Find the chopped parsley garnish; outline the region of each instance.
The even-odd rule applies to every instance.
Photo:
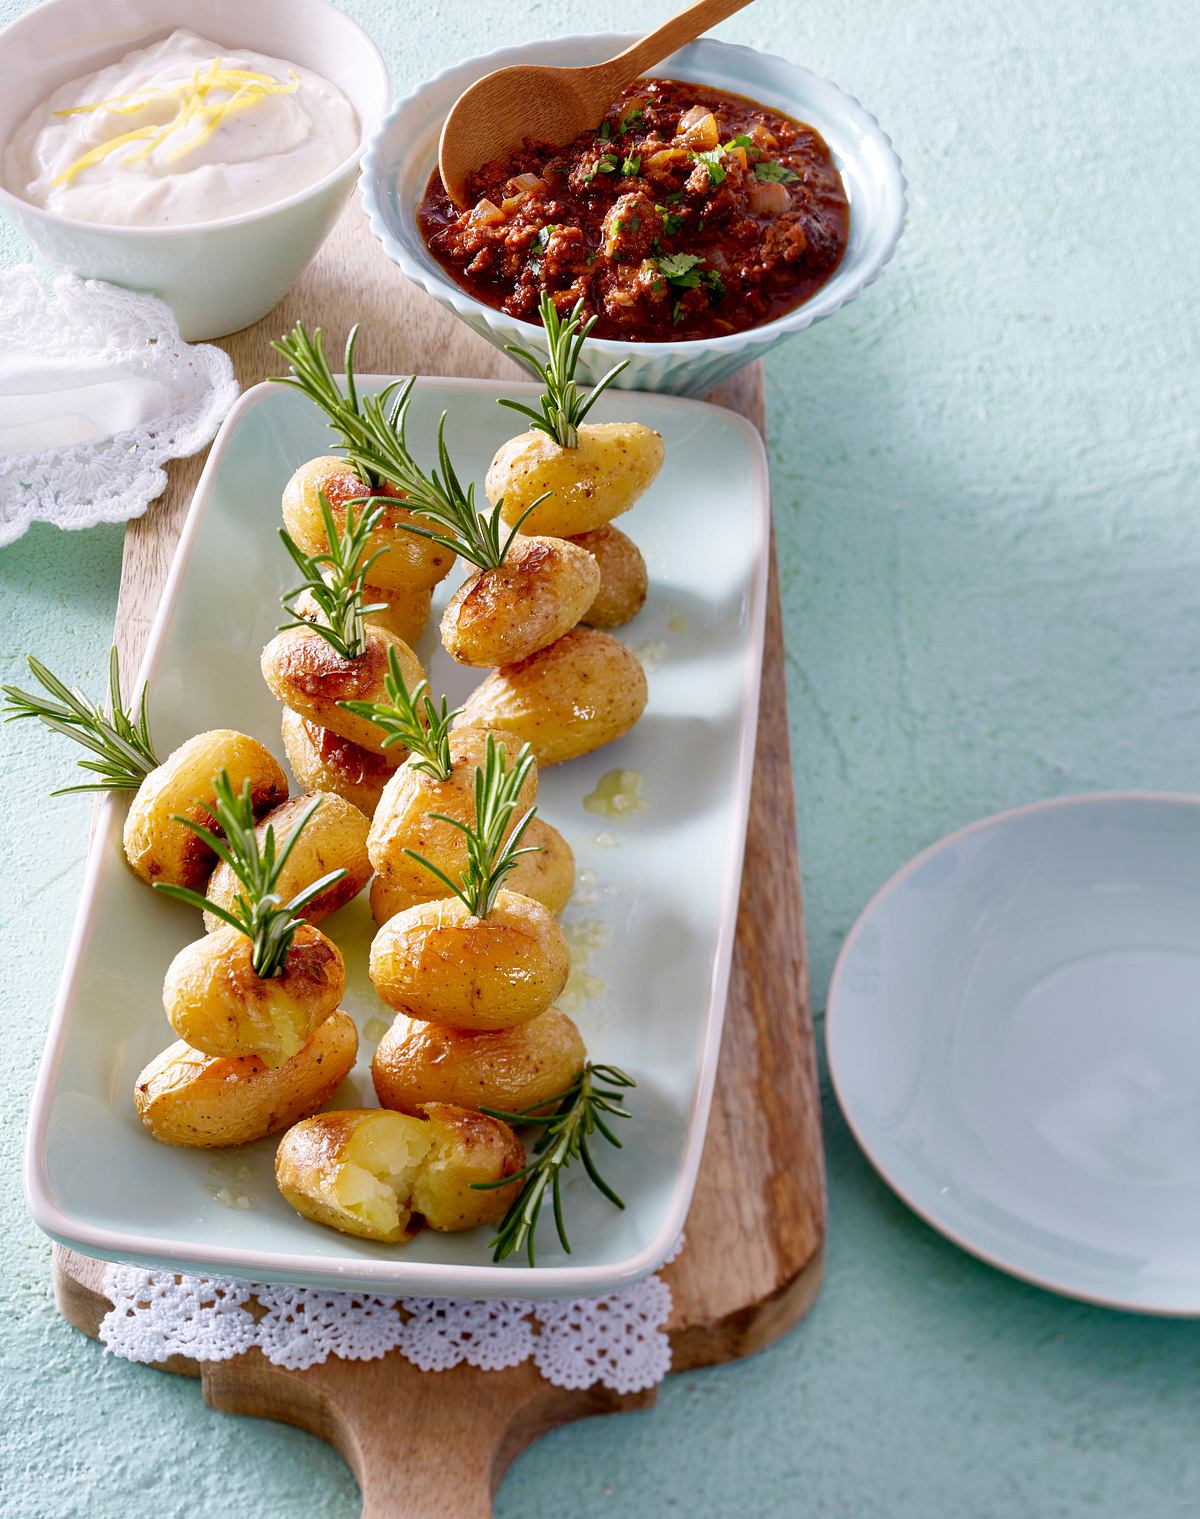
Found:
[[[666,194],[665,201],[669,204],[678,204],[683,198],[683,194],[682,190],[677,190]]]
[[[722,151],[719,147],[711,150],[693,152],[693,158],[707,167],[709,187],[714,188],[723,183],[727,176],[727,172],[720,161]]]
[[[585,182],[589,182],[598,174],[611,174],[616,172],[619,164],[618,155],[610,152],[603,155],[593,167],[590,173],[585,176]]]
[[[794,171],[775,161],[764,160],[755,164],[754,171],[758,181],[766,183],[789,183],[795,181],[798,177]]]
[[[724,299],[726,291],[721,275],[717,270],[707,270],[703,277],[709,289],[711,303],[716,304]]]
[[[643,122],[643,107],[637,104],[621,117],[618,124],[618,133],[624,133]]]
[[[598,134],[600,140],[607,141],[611,138],[611,125],[607,119],[602,122]]]
[[[623,161],[621,167],[621,172],[622,176],[627,177],[638,174],[640,169],[641,159],[640,155],[635,156],[626,156]]]
[[[682,303],[678,300],[676,300],[673,307],[672,314],[672,324],[677,325],[682,321],[684,314]]]
[[[743,133],[738,133],[724,145],[724,151],[730,151],[737,146],[745,149],[753,148],[753,141],[749,136]]]
[[[676,289],[692,289],[699,287],[701,276],[699,269],[702,259],[694,254],[679,253],[661,257],[656,260],[656,268]]]
[[[663,220],[663,231],[665,235],[673,236],[681,229],[686,220],[686,215],[669,211],[666,205],[660,203],[656,203],[655,209]]]
[[[556,224],[545,224],[539,230],[530,247],[531,258],[530,267],[534,274],[540,274],[541,270],[542,257],[548,249],[552,234],[556,229]]]

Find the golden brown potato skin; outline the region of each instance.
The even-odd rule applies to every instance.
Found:
[[[295,1054],[339,1004],[345,985],[344,963],[339,949],[315,927],[305,924],[298,929],[282,975],[263,981],[254,974],[252,962],[253,945],[247,936],[227,925],[182,949],[168,967],[163,990],[164,1011],[177,1034],[194,1049],[216,1056],[257,1055],[272,1069]]]
[[[502,566],[471,574],[447,606],[441,621],[442,644],[456,661],[469,666],[486,667],[515,662],[554,642],[578,623],[600,590],[601,574],[594,557],[585,549],[558,537],[516,537]]]
[[[446,1102],[473,1109],[489,1107],[512,1113],[535,1108],[568,1088],[586,1062],[586,1048],[574,1021],[552,1006],[533,1019],[514,1028],[472,1033],[441,1024],[415,1020],[399,1013],[377,1048],[371,1064],[377,1098],[383,1107],[414,1114],[430,1101]]]
[[[258,817],[286,800],[288,792],[287,778],[277,760],[257,740],[231,730],[218,729],[199,734],[181,745],[160,765],[145,777],[134,797],[125,821],[123,840],[126,857],[136,873],[146,882],[160,881],[202,890],[217,858],[193,832],[173,819],[177,813],[212,828],[213,820],[205,807],[214,801],[213,779],[224,769],[237,795],[249,779],[253,809]]]
[[[293,1126],[282,1138],[276,1155],[276,1183],[285,1200],[304,1217],[346,1233],[387,1243],[404,1243],[413,1236],[422,1220],[438,1230],[457,1231],[499,1221],[519,1191],[521,1182],[487,1191],[472,1191],[472,1182],[500,1180],[513,1175],[524,1165],[524,1149],[510,1128],[500,1120],[440,1104],[431,1104],[419,1120],[384,1110],[348,1110],[317,1115]],[[382,1227],[348,1208],[338,1194],[339,1181],[348,1165],[364,1165],[373,1133],[382,1134],[394,1154],[403,1156],[403,1169],[389,1178],[397,1215],[391,1227]]]
[[[431,816],[440,813],[470,824],[475,822],[475,773],[485,763],[488,733],[476,728],[457,728],[450,736],[451,775],[445,782],[406,764],[391,777],[375,812],[367,842],[368,854],[375,870],[388,878],[389,885],[411,892],[415,900],[426,900],[445,891],[425,868],[405,854],[407,847],[417,851],[456,881],[467,864],[466,841],[460,830]],[[510,830],[535,802],[537,789],[536,767],[532,767],[511,818]],[[519,748],[507,735],[494,735],[511,767]]]
[[[247,1144],[272,1134],[318,1111],[356,1063],[358,1036],[353,1020],[337,1010],[318,1027],[300,1051],[275,1069],[268,1068],[257,1056],[215,1057],[192,1049],[182,1040],[170,1046],[142,1071],[134,1088],[135,1109],[152,1136],[164,1144],[202,1148],[218,1148]]]
[[[587,754],[624,735],[642,715],[648,696],[646,677],[639,661],[628,648],[606,632],[579,627],[529,659],[493,671],[470,695],[456,723],[501,731],[530,744],[540,765],[550,766]]]
[[[343,868],[347,874],[302,908],[299,915],[312,923],[319,923],[357,896],[370,878],[372,869],[365,847],[370,820],[360,810],[335,793],[305,794],[290,800],[263,817],[254,831],[262,847],[268,827],[273,829],[277,854],[283,848],[306,808],[319,798],[319,804],[293,847],[274,888],[284,903],[327,873]],[[206,894],[209,900],[230,910],[243,888],[226,863],[219,862],[209,881]],[[214,932],[223,922],[214,912],[204,913],[205,931]]]
[[[288,708],[283,708],[282,737],[287,759],[298,781],[309,792],[335,793],[370,817],[374,813],[387,782],[408,753],[400,745],[378,755],[312,722]]]
[[[278,634],[264,649],[261,662],[262,673],[270,690],[283,704],[317,724],[374,753],[383,754],[385,734],[374,722],[349,712],[337,704],[342,701],[387,702],[384,681],[389,669],[389,650],[395,649],[405,681],[411,689],[425,677],[420,661],[406,643],[380,627],[367,626],[364,652],[352,660],[344,659],[322,635],[306,628],[290,628]]]
[[[433,1132],[431,1151],[418,1170],[412,1192],[412,1207],[434,1231],[458,1232],[499,1221],[520,1192],[521,1182],[484,1191],[473,1190],[474,1184],[492,1182],[517,1173],[525,1164],[525,1150],[511,1128],[500,1120],[456,1106],[436,1102],[426,1104],[422,1110]]]
[[[502,888],[487,918],[475,918],[457,897],[419,904],[391,918],[377,933],[371,948],[370,975],[378,993],[391,1008],[415,1018],[435,1021],[470,1030],[506,1028],[531,1020],[553,1003],[566,984],[570,968],[569,948],[557,922],[541,904]]]
[[[587,625],[599,628],[615,628],[628,622],[643,608],[648,592],[648,576],[645,560],[636,544],[624,533],[610,524],[575,537],[570,541],[594,555],[600,574],[600,589],[580,620]]]
[[[363,605],[381,607],[364,615],[367,624],[381,627],[412,646],[424,631],[428,621],[432,599],[432,589],[409,591],[384,588],[366,582],[363,588]],[[305,590],[294,604],[294,610],[302,617],[315,622],[319,620],[319,609],[311,592]]]
[[[504,882],[508,889],[539,901],[556,917],[560,916],[573,892],[575,879],[575,864],[573,854],[563,835],[536,816],[523,834],[522,847],[534,848],[537,852],[522,856]],[[418,894],[382,875],[376,875],[371,883],[370,898],[371,910],[377,924],[381,925],[406,908],[444,896],[446,890],[433,876],[426,873],[429,890]]]
[[[430,589],[448,574],[456,556],[447,549],[405,529],[405,524],[429,525],[427,520],[402,507],[403,494],[385,481],[375,494],[395,498],[395,504],[384,505],[384,514],[369,538],[366,556],[386,548],[386,552],[370,567],[371,583],[383,588],[409,591]],[[347,501],[370,494],[358,475],[345,460],[323,455],[307,462],[296,471],[285,489],[282,506],[285,526],[296,543],[309,555],[327,552],[328,542],[318,499],[324,492],[339,532],[345,528]],[[366,507],[355,507],[356,520]]]
[[[535,508],[522,524],[524,532],[570,537],[603,525],[631,508],[658,475],[665,454],[661,435],[639,423],[586,423],[578,429],[578,448],[565,449],[541,430],[529,430],[501,446],[489,467],[484,487],[493,506],[503,496],[502,516],[510,526],[519,520],[522,512],[543,493],[553,491],[551,497]]]

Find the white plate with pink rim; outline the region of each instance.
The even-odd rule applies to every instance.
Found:
[[[834,1087],[850,1127],[880,1174],[919,1215],[964,1249],[1028,1282],[1091,1302],[1138,1312],[1200,1316],[1200,797],[1105,793],[1046,801],[989,818],[949,836],[914,859],[884,886],[853,927],[837,963],[827,1005],[827,1046]]]
[[[558,1246],[547,1214],[538,1237],[538,1265],[491,1263],[486,1230],[451,1236],[425,1231],[403,1249],[351,1238],[301,1219],[273,1187],[274,1139],[222,1155],[164,1147],[149,1137],[132,1110],[137,1072],[172,1039],[160,1005],[163,974],[173,955],[200,931],[193,911],[151,892],[125,867],[120,842],[123,803],[106,801],[95,832],[81,906],[36,1088],[26,1151],[26,1190],[35,1219],[53,1238],[95,1256],[199,1273],[395,1295],[527,1298],[594,1295],[614,1290],[656,1270],[679,1236],[694,1187],[717,1066],[736,917],[755,740],[768,565],[770,488],[761,438],[740,416],[699,402],[613,391],[598,400],[596,419],[644,421],[664,434],[667,461],[652,488],[622,523],[643,549],[651,573],[648,605],[620,635],[648,664],[650,700],[644,717],[626,738],[584,759],[542,772],[538,809],[573,845],[582,883],[563,923],[589,960],[567,1001],[594,1059],[622,1067],[638,1081],[620,1151],[605,1151],[606,1174],[627,1205],[618,1212],[578,1173],[564,1187],[572,1254]],[[296,576],[277,536],[281,491],[296,466],[329,449],[325,419],[300,395],[263,384],[241,398],[215,441],[180,543],[143,663],[155,736],[163,752],[200,730],[227,726],[252,734],[280,754],[280,710],[259,675],[259,653],[282,619],[278,598]],[[447,440],[463,480],[481,480],[495,448],[516,430],[497,396],[536,393],[532,385],[420,378],[410,410],[408,434],[417,456],[431,459],[439,414],[449,410]],[[322,926],[344,950],[349,975],[344,1006],[360,1026],[360,1062],[332,1105],[375,1106],[368,1063],[388,1014],[366,976],[372,923],[365,894]],[[460,578],[456,572],[439,589],[429,630],[417,646],[434,690],[458,703],[479,675],[452,663],[436,638],[437,617]],[[610,821],[581,804],[615,767],[641,772],[646,809]]]

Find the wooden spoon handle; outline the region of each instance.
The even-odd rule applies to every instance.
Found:
[[[613,97],[646,70],[731,15],[744,8],[752,0],[695,0],[692,4],[602,66],[607,90]]]

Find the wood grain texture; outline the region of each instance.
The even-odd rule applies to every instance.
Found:
[[[825,1187],[797,854],[779,591],[772,549],[762,696],[739,918],[722,1052],[708,1135],[682,1255],[664,1271],[675,1299],[669,1326],[675,1371],[750,1355],[790,1329],[810,1307],[820,1283],[825,1222]],[[490,1513],[492,1495],[510,1461],[539,1435],[564,1422],[592,1414],[651,1405],[654,1393],[623,1397],[598,1389],[578,1394],[551,1387],[529,1365],[491,1374],[467,1369],[421,1374],[396,1353],[374,1363],[330,1362],[303,1372],[282,1371],[254,1352],[225,1363],[204,1366],[178,1357],[163,1369],[201,1377],[206,1400],[216,1408],[293,1422],[333,1442],[356,1472],[368,1519],[403,1519],[437,1513],[470,1519]],[[451,374],[496,377],[515,372],[512,362],[403,281],[371,237],[353,205],[301,283],[266,320],[224,342],[245,387],[282,368],[269,342],[299,318],[323,324],[335,349],[353,320],[364,323],[357,355],[362,372]],[[127,678],[135,672],[202,460],[174,464],[166,497],[127,530],[116,634]],[[106,1308],[100,1263],[55,1247],[55,1297],[64,1318],[94,1338]],[[761,369],[745,369],[712,398],[763,426]]]

